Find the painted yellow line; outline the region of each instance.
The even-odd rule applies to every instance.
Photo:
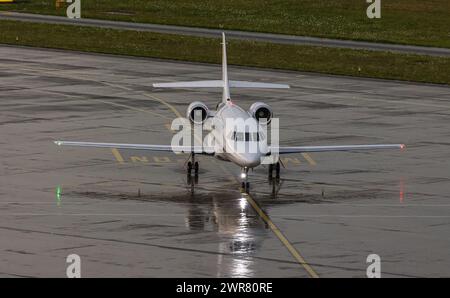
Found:
[[[162,104],[167,107],[178,117],[182,117],[182,115],[171,105],[165,101],[155,96],[151,95],[147,93],[142,93],[142,95],[146,96],[146,97],[156,101]],[[102,81],[99,81],[103,84],[107,85],[121,89],[129,91],[133,91],[133,89],[120,85],[115,84]]]
[[[132,89],[124,86],[111,83],[103,81],[101,81],[93,80],[99,82],[102,84],[117,88],[129,91],[133,91]]]
[[[268,225],[273,232],[284,245],[295,259],[298,261],[312,278],[319,278],[318,274],[314,270],[306,261],[298,251],[289,241],[280,230],[272,221],[266,213],[261,209],[253,198],[248,194],[244,193],[242,194],[251,205],[255,209],[258,214]]]
[[[114,148],[112,149],[111,150],[112,154],[113,154],[117,161],[121,164],[125,163],[125,162],[122,156],[119,151],[115,148]]]
[[[172,124],[169,123],[165,124],[165,128],[171,132],[174,133],[177,131],[172,130],[171,125]]]
[[[122,107],[137,111],[142,112],[163,118],[172,120],[172,118],[168,117],[156,112],[150,111],[152,110],[147,110],[113,102],[97,99],[92,100],[115,106]],[[99,83],[113,87],[129,91],[134,91],[127,87],[93,79],[83,78],[83,79]],[[60,94],[62,93],[46,90],[42,92],[44,92],[57,94],[61,96],[62,95],[71,98],[86,99],[82,97],[77,95]],[[30,71],[35,71],[44,72],[49,70],[56,71],[51,69],[30,69],[21,67],[21,70]],[[72,78],[77,79],[79,78],[65,74],[64,78]],[[47,72],[47,74],[55,76],[54,72]],[[55,77],[61,77],[60,75]],[[37,91],[42,91],[41,89]]]
[[[317,164],[314,160],[310,155],[306,153],[302,153],[302,156],[308,161],[311,166],[315,166]]]
[[[108,104],[114,106],[127,108],[133,110],[142,112],[156,116],[158,116],[166,119],[170,119],[171,118],[167,117],[155,112],[130,106],[122,104],[96,99],[93,100],[96,101]]]
[[[319,278],[318,274],[314,270],[306,261],[299,252],[289,241],[284,235],[279,228],[275,225],[267,214],[261,209],[257,203],[250,194],[240,192],[242,195],[253,208],[269,227],[281,242],[288,250],[294,258],[306,271],[310,277],[315,278]],[[224,172],[230,172],[221,164],[217,164],[222,170]],[[240,183],[239,179],[235,176],[230,174],[234,179],[235,182]]]
[[[168,103],[164,100],[153,95],[146,93],[142,93],[142,95],[154,101],[156,101],[162,104],[171,110],[176,116],[180,118],[183,117],[178,111],[175,107]],[[129,91],[133,91],[133,89],[123,86],[115,84],[102,81],[100,81],[100,83],[113,87]]]
[[[168,103],[162,99],[159,98],[153,95],[147,94],[148,93],[143,93],[143,95],[151,99],[153,99],[159,102],[169,108],[177,117],[181,118],[183,117],[174,106]]]

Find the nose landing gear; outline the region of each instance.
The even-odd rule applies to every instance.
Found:
[[[246,167],[242,169],[241,174],[241,178],[243,181],[241,183],[241,187],[247,194],[249,191],[250,187],[250,183],[248,181],[248,170],[250,170]]]
[[[199,183],[198,182],[199,164],[195,159],[195,153],[191,153],[191,154],[186,164],[187,176],[187,184],[190,185],[192,194],[194,191],[194,186]],[[192,177],[192,171],[194,171],[194,177]]]
[[[187,176],[187,184],[190,185],[191,189],[191,193],[194,193],[195,185],[199,184],[198,183],[199,164],[195,159],[195,153],[191,153],[191,154],[186,164]],[[192,171],[194,171],[194,177],[192,177]]]

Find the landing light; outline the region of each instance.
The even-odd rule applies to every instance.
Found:
[[[244,179],[246,178],[246,173],[241,173],[241,178]]]
[[[406,145],[405,144],[401,144],[400,147],[401,151],[402,150],[406,148]]]

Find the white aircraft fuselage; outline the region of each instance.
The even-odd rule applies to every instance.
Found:
[[[253,123],[253,125],[233,127],[229,127],[225,125],[223,132],[224,134],[223,142],[224,144],[223,153],[214,154],[218,159],[230,161],[243,168],[253,168],[260,165],[262,158],[267,154],[262,152],[267,145],[254,139],[246,140],[245,137],[240,141],[236,141],[231,137],[234,132],[239,132],[246,133],[253,136],[259,133],[263,133],[258,131],[258,124],[255,118],[246,111],[231,101],[229,101],[221,104],[216,112],[214,117],[217,117],[221,123],[226,123],[227,120],[234,119],[238,119],[247,124]],[[238,150],[240,144],[246,150]]]

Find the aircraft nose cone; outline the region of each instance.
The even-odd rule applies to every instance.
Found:
[[[243,157],[245,164],[245,166],[250,167],[254,167],[259,165],[260,163],[260,158],[259,154],[250,154],[248,153],[243,156]]]

